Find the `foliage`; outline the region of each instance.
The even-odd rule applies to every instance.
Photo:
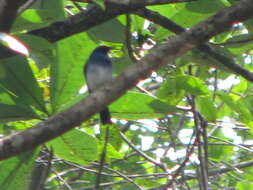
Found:
[[[110,128],[109,143],[107,147],[106,162],[102,177],[101,185],[108,189],[162,189],[166,183],[171,171],[175,189],[198,189],[202,179],[197,174],[204,164],[208,165],[209,171],[208,186],[212,189],[225,189],[231,187],[238,189],[252,188],[252,175],[250,171],[251,164],[240,170],[242,163],[251,162],[253,117],[252,100],[253,85],[245,79],[222,67],[209,55],[193,50],[169,65],[153,72],[150,77],[139,82],[136,87],[111,104],[110,108],[114,123]],[[175,34],[168,30],[139,16],[130,15],[130,23],[126,23],[126,16],[122,15],[83,32],[53,43],[44,38],[27,34],[26,31],[42,28],[79,12],[78,6],[87,8],[90,4],[64,0],[52,1],[40,0],[19,15],[12,28],[10,38],[14,38],[30,52],[24,56],[20,48],[10,47],[13,42],[7,42],[6,38],[0,36],[1,45],[6,46],[21,54],[0,59],[0,131],[2,135],[8,135],[15,131],[25,130],[41,121],[70,107],[88,94],[82,90],[84,85],[83,68],[84,64],[93,49],[99,45],[104,44],[115,47],[111,54],[114,63],[114,76],[120,75],[123,70],[134,62],[129,54],[133,53],[133,57],[140,58],[149,53],[155,45],[159,46]],[[33,168],[33,162],[51,163],[51,169],[45,182],[46,189],[92,189],[96,183],[96,176],[105,141],[105,128],[99,125],[97,114],[77,128],[49,142],[43,148],[43,152],[53,152],[52,160],[45,160],[42,153],[37,154],[42,148],[0,162],[0,185],[3,190],[27,189]],[[252,53],[252,22],[237,23],[228,31],[212,38],[210,42],[220,53],[230,58],[249,71],[253,70]],[[148,7],[185,28],[189,28],[236,2],[224,0],[203,0],[191,2],[152,6]],[[130,41],[126,42],[126,24],[130,24]],[[98,0],[94,2],[104,10],[106,6],[102,0]],[[228,168],[225,172],[220,172],[221,168]],[[129,51],[128,42],[134,51]],[[201,155],[200,149],[207,153]],[[179,171],[178,175],[174,175],[174,171]],[[123,138],[123,133],[130,142]],[[201,160],[200,157],[205,157],[206,161]],[[181,171],[176,169],[182,165]]]

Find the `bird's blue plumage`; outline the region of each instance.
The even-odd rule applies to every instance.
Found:
[[[110,48],[106,46],[99,46],[92,52],[84,68],[84,73],[89,92],[91,93],[95,91],[99,88],[103,86],[107,83],[112,79],[112,65],[110,57],[108,55]],[[108,108],[105,108],[100,114],[101,121],[103,124],[110,123],[111,123],[110,117],[110,113]]]

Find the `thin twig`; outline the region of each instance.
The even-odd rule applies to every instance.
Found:
[[[52,172],[56,174],[57,178],[61,181],[62,181],[66,188],[70,190],[73,190],[69,184],[59,175],[58,174],[57,170],[55,168],[51,168]]]
[[[186,164],[189,160],[191,155],[192,155],[194,148],[197,144],[197,140],[195,137],[195,139],[192,146],[190,147],[192,148],[187,149],[187,153],[184,160],[180,165],[179,167],[174,174],[173,174],[171,179],[165,186],[166,190],[168,188],[171,188],[172,185],[176,179],[182,171],[183,169],[186,165]]]
[[[194,122],[196,133],[196,137],[198,144],[198,158],[200,163],[199,165],[200,173],[198,181],[199,179],[199,189],[202,190],[207,190],[208,188],[208,177],[207,164],[206,162],[207,158],[205,158],[205,149],[204,151],[202,144],[199,142],[202,142],[202,137],[201,139],[202,131],[202,130],[199,117],[201,115],[197,112],[195,102],[195,97],[193,96],[189,96],[187,99],[192,108],[192,110]]]
[[[211,136],[209,136],[209,138],[221,141],[223,142],[234,146],[247,151],[249,152],[253,152],[253,149],[248,148],[242,145],[236,144],[231,142],[217,137]]]
[[[160,168],[164,171],[167,172],[167,170],[165,166],[164,165],[164,164],[159,163],[155,160],[146,154],[142,151],[135,147],[127,138],[124,134],[120,132],[120,135],[122,138],[128,145],[130,147],[135,151],[141,156],[147,160]]]
[[[203,140],[203,146],[200,143],[199,146],[203,147],[203,155],[202,153],[203,158],[204,162],[203,163],[205,179],[205,188],[208,189],[208,143],[207,130],[206,132],[207,126],[207,122],[202,116],[199,112],[198,115],[198,117],[200,121],[200,127]]]
[[[212,96],[213,101],[215,101],[216,95],[216,93],[218,89],[218,71],[219,70],[215,69],[214,74],[214,81],[213,88],[214,86],[213,94],[213,98]]]
[[[144,190],[142,187],[137,184],[130,178],[126,175],[121,173],[121,172],[118,171],[113,169],[106,166],[104,166],[104,168],[117,174],[119,175],[116,177],[122,177],[122,178],[136,186],[138,189],[143,190]]]

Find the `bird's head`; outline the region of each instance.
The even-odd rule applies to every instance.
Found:
[[[98,47],[94,50],[94,52],[101,53],[107,53],[113,48],[103,45]]]

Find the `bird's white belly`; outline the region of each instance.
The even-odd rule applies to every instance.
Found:
[[[89,72],[87,73],[87,77],[89,80],[87,82],[90,90],[93,91],[103,86],[112,79],[112,70],[111,68],[107,68],[102,66],[97,66],[95,67],[91,67]]]

